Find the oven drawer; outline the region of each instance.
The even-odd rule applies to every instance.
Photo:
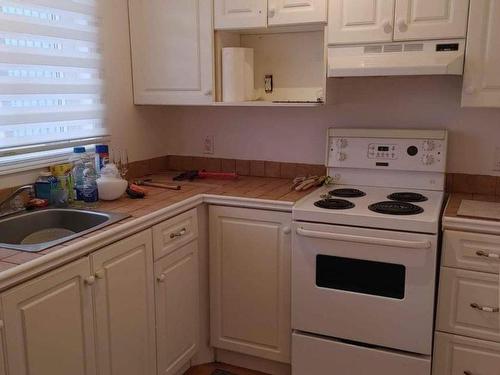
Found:
[[[457,374],[486,375],[498,375],[500,363],[500,344],[437,332],[435,338],[434,360],[433,367],[433,375],[453,375]]]
[[[393,374],[416,375],[430,375],[431,371],[430,357],[424,356],[410,355],[405,353],[358,346],[334,340],[298,333],[292,333],[292,375],[327,375],[331,374],[354,375],[384,375]]]
[[[198,224],[197,209],[195,208],[163,222],[153,227],[154,259],[157,260],[169,254],[197,238],[198,234]]]
[[[447,230],[444,234],[443,245],[442,265],[444,266],[498,274],[500,269],[500,236],[452,231]]]
[[[477,338],[500,342],[500,315],[498,311],[499,303],[499,279],[498,275],[442,267],[439,295],[437,326],[438,330]]]

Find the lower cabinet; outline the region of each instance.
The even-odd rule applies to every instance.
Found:
[[[211,345],[215,347],[262,358],[286,363],[290,362],[291,325],[290,320],[290,264],[291,238],[290,233],[291,217],[290,213],[217,206],[210,206],[210,281]]]
[[[96,337],[98,373],[104,375],[152,375],[156,373],[155,317],[154,305],[153,252],[151,231],[148,230],[125,239],[94,253],[90,257],[94,272],[95,281],[94,292]]]
[[[92,295],[92,285],[95,279],[91,275],[89,258],[79,260],[5,292],[1,297],[3,307],[8,369],[7,373],[14,375],[96,375],[94,331],[94,317]]]
[[[199,329],[199,285],[198,250],[196,241],[192,241],[155,263],[156,291],[156,310],[158,353],[158,375],[175,375],[188,362],[198,349]]]

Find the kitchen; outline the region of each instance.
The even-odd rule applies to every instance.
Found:
[[[329,78],[315,86],[324,86],[325,104],[281,105],[213,105],[135,105],[132,80],[137,78],[133,75],[128,4],[123,0],[107,0],[102,2],[102,48],[105,77],[106,123],[112,138],[112,145],[128,150],[131,173],[138,177],[164,169],[183,171],[191,169],[204,169],[223,172],[234,171],[253,180],[248,184],[259,184],[260,179],[284,178],[290,179],[301,175],[318,174],[325,165],[325,142],[329,128],[348,129],[447,129],[446,192],[453,193],[443,224],[449,228],[444,237],[445,247],[450,246],[450,252],[444,251],[441,260],[441,285],[438,293],[446,292],[440,300],[458,298],[452,294],[454,280],[465,280],[465,289],[477,284],[486,285],[479,294],[485,299],[485,306],[498,307],[498,262],[493,255],[498,253],[494,220],[481,220],[476,224],[465,225],[458,213],[461,197],[495,200],[497,195],[498,125],[500,118],[498,90],[495,97],[496,82],[492,82],[492,96],[498,104],[463,103],[462,95],[468,88],[461,75],[426,75]],[[139,222],[125,221],[121,230],[94,242],[88,237],[84,246],[78,242],[48,254],[49,260],[35,259],[0,274],[3,293],[48,271],[85,255],[90,255],[118,240],[163,223],[196,208],[199,216],[196,230],[185,245],[198,242],[200,326],[198,348],[188,353],[172,368],[165,364],[169,340],[153,333],[149,335],[151,346],[149,354],[158,350],[157,358],[150,358],[150,368],[142,373],[182,373],[189,362],[193,365],[218,361],[273,374],[290,373],[290,361],[286,349],[281,357],[269,348],[269,344],[251,349],[242,344],[258,335],[265,340],[276,340],[272,332],[262,332],[255,327],[245,326],[235,314],[241,313],[234,304],[218,304],[211,299],[219,289],[215,287],[212,270],[219,266],[210,262],[218,248],[210,243],[213,239],[212,231],[225,230],[213,223],[212,218],[231,214],[242,220],[254,219],[272,223],[286,231],[291,225],[292,204],[284,204],[277,192],[283,186],[273,187],[273,180],[265,180],[269,190],[257,186],[262,192],[256,197],[271,197],[258,204],[249,197],[253,193],[249,188],[239,200],[225,199],[243,188],[196,186],[185,186],[177,196],[175,192],[161,193],[172,206],[163,212],[151,213],[139,202],[136,210],[145,212]],[[498,313],[480,312],[476,316],[473,308],[448,312],[457,301],[452,300],[439,307],[434,347],[434,370],[438,374],[492,374],[498,372]],[[3,344],[4,360],[8,367],[5,373],[21,374],[42,369],[53,369],[48,362],[29,362],[34,368],[29,371],[21,357],[12,357],[10,351],[21,345],[14,333],[9,333],[8,319],[4,317],[6,344]],[[210,322],[218,308],[233,312],[225,326],[250,336],[240,342],[229,343],[227,351],[217,336],[217,328]],[[1,175],[0,189],[34,182],[39,172],[25,170]],[[169,267],[167,260],[161,267],[156,263],[181,253],[157,250],[162,245],[152,245],[151,263],[144,272],[160,276],[162,267]],[[106,354],[99,353],[99,373],[136,373],[131,363],[129,370],[117,357],[118,364],[111,370],[103,370]],[[473,257],[460,258],[463,244],[477,246],[491,256],[476,261]],[[240,295],[257,298],[250,290],[256,281],[240,268],[241,276],[248,284],[232,285]],[[286,306],[287,284],[285,280],[266,279],[282,299],[279,306]],[[493,1],[472,1],[474,12],[489,11],[496,16],[499,12]],[[208,206],[246,208],[257,212],[209,212]],[[277,302],[266,300],[269,304],[254,312],[256,320],[263,318]],[[150,5],[154,14],[154,7],[176,2],[137,1],[135,6]],[[280,336],[280,348],[286,348],[286,342],[292,340],[289,322],[286,337]],[[87,369],[72,373],[96,373],[94,359],[89,359]],[[153,324],[160,305],[156,300],[148,316]],[[194,281],[183,279],[187,273],[181,273],[181,277],[173,281],[173,287]],[[458,312],[458,322],[448,321],[439,315],[447,311],[449,317]],[[336,369],[326,361],[330,373],[349,373],[348,369]],[[239,256],[257,268],[261,262]],[[265,253],[270,258],[263,258],[271,264],[275,260],[272,253]],[[190,190],[207,195],[202,198],[189,194]],[[470,352],[487,353],[478,357],[467,357]],[[248,43],[255,42],[246,34],[240,37]],[[155,300],[154,286],[149,292],[149,300]],[[217,96],[217,73],[212,95]],[[178,327],[191,327],[189,321],[183,321]],[[491,26],[493,36],[499,26],[494,22]],[[449,358],[451,348],[456,348],[458,354]],[[281,324],[287,325],[287,314],[283,314]],[[186,267],[197,267],[194,258]],[[2,297],[3,315],[8,306]],[[256,300],[249,299],[243,306],[247,307]],[[180,342],[188,336],[178,332]],[[194,254],[193,249],[182,248],[188,254]],[[233,259],[235,267],[242,267],[238,260]],[[133,286],[123,283],[124,292]],[[361,3],[391,3],[395,1],[367,2]],[[318,32],[316,28],[298,33]],[[430,7],[435,11],[440,11],[440,5]],[[499,77],[493,70],[488,77]],[[139,347],[131,344],[127,352]],[[499,69],[493,61],[489,68]],[[203,0],[200,6],[211,8]],[[294,201],[301,197],[297,195],[289,199]],[[435,2],[449,5],[456,2]],[[193,216],[186,215],[180,223]],[[184,228],[174,223],[177,230]],[[263,76],[257,83],[263,85]],[[219,185],[211,180],[207,184]],[[290,241],[291,233],[284,237]],[[233,281],[241,279],[235,274]],[[275,83],[279,89],[278,75]],[[155,345],[155,340],[165,346]],[[51,353],[39,352],[43,356]],[[98,235],[105,236],[106,230]],[[400,350],[405,353],[413,350]]]

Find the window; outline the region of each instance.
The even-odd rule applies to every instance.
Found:
[[[55,160],[77,144],[91,144],[104,141],[108,135],[104,123],[104,106],[97,6],[99,0],[0,0],[0,172],[11,169],[15,166],[38,165]]]

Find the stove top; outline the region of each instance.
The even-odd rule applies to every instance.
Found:
[[[351,209],[355,207],[355,206],[352,202],[345,200],[341,199],[325,198],[323,199],[318,201],[314,203],[315,206],[320,208],[332,210],[338,210]]]
[[[330,187],[321,187],[296,203],[293,209],[293,220],[351,226],[436,234],[439,230],[439,224],[441,209],[444,199],[444,193],[440,191],[423,190],[403,191],[395,188],[339,185],[334,189]],[[335,199],[332,193],[339,189],[341,194],[362,191],[364,195],[357,197],[351,196],[344,199]],[[402,199],[406,201],[388,200],[388,197]]]
[[[390,194],[387,198],[387,199],[395,201],[404,202],[423,202],[428,200],[428,198],[422,194],[418,193],[410,192],[397,192]]]
[[[331,190],[328,194],[334,197],[349,198],[357,198],[365,196],[366,194],[365,192],[358,189],[350,188],[340,188],[342,189],[337,189]]]
[[[372,211],[383,214],[392,215],[397,215],[401,216],[404,215],[416,215],[425,211],[422,207],[406,202],[388,201],[384,201],[369,205],[368,208]]]

